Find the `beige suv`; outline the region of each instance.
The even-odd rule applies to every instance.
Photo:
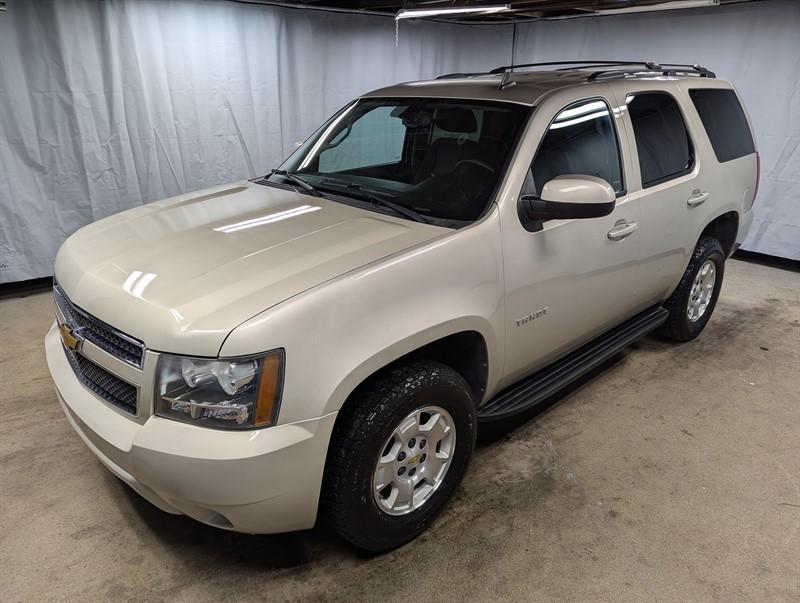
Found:
[[[56,320],[46,338],[47,361],[68,421],[101,462],[145,498],[168,513],[183,513],[207,524],[241,532],[270,533],[310,528],[320,515],[356,547],[377,551],[397,546],[422,532],[463,479],[480,425],[499,422],[525,412],[652,329],[680,342],[695,338],[710,319],[721,285],[726,260],[749,230],[758,177],[758,160],[747,118],[733,87],[700,66],[594,62],[574,64],[508,66],[483,74],[460,74],[385,88],[365,95],[339,111],[268,176],[148,204],[84,227],[61,247],[55,265]]]

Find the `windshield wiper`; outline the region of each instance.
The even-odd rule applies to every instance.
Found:
[[[320,197],[321,193],[313,186],[299,176],[292,172],[280,169],[274,169],[270,172],[270,176],[276,174],[285,177],[303,189],[309,194],[316,197]]]
[[[396,213],[417,222],[428,224],[432,223],[427,217],[406,206],[387,200],[371,189],[366,188],[356,183],[335,179],[325,178],[322,182],[326,184],[333,184],[338,188],[342,188],[349,191],[355,191],[358,198],[362,198],[372,203],[392,210]]]

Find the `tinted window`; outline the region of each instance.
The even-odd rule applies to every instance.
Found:
[[[645,188],[681,175],[690,170],[693,164],[693,149],[680,110],[674,98],[666,93],[642,93],[628,96],[626,102],[633,128],[638,152],[642,183]]]
[[[406,216],[403,212],[387,208],[380,200],[388,201],[412,210],[424,219],[446,226],[458,226],[478,218],[489,204],[530,109],[516,104],[450,99],[400,98],[396,99],[366,98],[352,103],[332,118],[288,158],[281,167],[296,174],[335,201],[357,205],[366,209]],[[291,184],[285,177],[276,174],[270,177]]]
[[[745,114],[734,91],[723,89],[691,89],[689,93],[705,128],[719,162],[724,162],[754,153],[755,148]]]
[[[321,172],[331,172],[396,163],[401,160],[406,131],[401,119],[391,116],[392,107],[377,107],[360,116],[349,129],[341,131],[338,140],[331,140],[333,146],[321,152],[319,158],[319,168]]]
[[[618,146],[614,127],[608,106],[601,100],[593,99],[574,104],[561,111],[550,125],[532,165],[533,187],[537,196],[546,182],[557,176],[567,174],[579,174],[595,176],[608,181],[617,193],[623,191]]]

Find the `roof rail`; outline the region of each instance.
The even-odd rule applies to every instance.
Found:
[[[514,69],[533,67],[556,67],[555,71],[596,68],[597,70],[588,75],[588,81],[592,81],[642,75],[649,75],[660,74],[665,76],[692,75],[701,77],[716,78],[715,73],[698,64],[661,64],[651,61],[621,61],[587,60],[585,61],[559,61],[516,64],[497,67],[487,72],[465,73],[452,73],[439,76],[435,79],[448,79],[453,78],[503,74],[499,87],[500,90],[515,85],[517,81],[511,80],[511,75]]]
[[[649,63],[638,61],[617,61],[595,60],[588,60],[586,61],[562,61],[516,64],[497,67],[485,72],[471,72],[463,73],[459,72],[440,75],[435,79],[447,79],[463,77],[473,77],[483,75],[488,75],[506,73],[518,68],[546,66],[563,66],[562,69],[568,69],[575,68],[579,66],[586,67],[600,67],[613,66],[636,65],[655,65],[655,63]]]
[[[520,68],[547,66],[565,66],[566,69],[579,67],[610,66],[637,65],[655,65],[655,63],[640,61],[619,61],[597,60],[585,60],[583,61],[558,61],[515,64],[497,67],[487,72],[490,74],[498,74]]]
[[[716,78],[715,73],[698,64],[664,64],[646,63],[644,69],[634,69],[601,70],[593,72],[588,78],[588,82],[603,79],[623,78],[630,76],[661,74],[665,76],[692,75],[700,77]]]
[[[452,79],[459,78],[472,77],[486,74],[481,72],[466,73],[458,72],[454,73],[450,73],[437,76],[435,79],[439,80],[444,79]]]

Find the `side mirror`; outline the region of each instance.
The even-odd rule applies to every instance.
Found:
[[[553,219],[576,219],[602,217],[612,213],[615,205],[616,197],[614,190],[608,182],[596,177],[585,175],[560,175],[545,183],[539,198],[533,195],[523,195],[518,201],[518,213],[523,226],[530,232],[541,230],[543,221]]]

